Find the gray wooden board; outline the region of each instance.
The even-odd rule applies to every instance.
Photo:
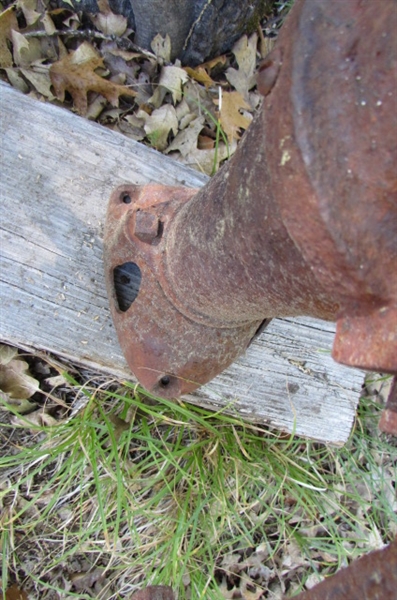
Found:
[[[1,145],[1,285],[1,341],[18,346],[46,350],[120,377],[133,379],[120,350],[108,308],[102,264],[102,232],[108,198],[113,188],[123,183],[145,184],[150,181],[199,187],[207,181],[206,177],[132,140],[53,105],[34,100],[0,83],[2,140]],[[299,318],[274,320],[242,358],[208,385],[186,398],[191,402],[217,410],[224,409],[247,419],[334,444],[343,444],[349,436],[363,380],[363,373],[337,364],[330,357],[335,325],[315,320]]]

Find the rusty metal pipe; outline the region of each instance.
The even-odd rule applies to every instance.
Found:
[[[168,234],[166,280],[167,294],[183,313],[190,317],[206,315],[219,326],[257,318],[303,314],[340,321],[340,330],[346,319],[379,317],[379,310],[390,314],[389,328],[396,330],[397,270],[396,144],[397,38],[393,33],[397,14],[393,2],[385,2],[381,9],[372,2],[355,1],[334,3],[313,0],[300,3],[283,30],[276,50],[268,57],[259,74],[259,87],[266,95],[264,105],[235,155],[224,170],[179,211]],[[384,367],[396,366],[397,352]],[[269,83],[268,69],[273,70],[273,81]]]
[[[200,191],[160,186],[127,187],[116,190],[110,202],[105,239],[105,263],[113,316],[122,346],[133,371],[146,387],[158,394],[170,396],[190,391],[222,370],[245,349],[263,320],[278,316],[307,315],[338,322],[333,357],[344,364],[397,373],[397,35],[397,13],[394,0],[386,0],[380,5],[369,0],[332,1],[324,0],[297,0],[280,34],[277,45],[259,69],[258,87],[264,96],[264,102],[231,161]],[[138,266],[142,277],[136,299],[127,311],[120,311],[114,291],[114,269],[129,261]],[[122,201],[126,194],[131,203]]]
[[[224,169],[201,190],[179,211],[172,223],[167,238],[167,251],[165,255],[162,285],[168,297],[179,310],[189,318],[218,327],[227,327],[272,317],[309,313],[320,318],[335,319],[337,307],[314,278],[301,253],[289,235],[281,217],[280,208],[274,195],[272,181],[266,160],[266,148],[262,141],[266,139],[266,124],[263,111],[260,111],[241,143],[239,150]]]

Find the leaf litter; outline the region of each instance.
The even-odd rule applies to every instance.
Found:
[[[87,96],[90,91],[95,92],[103,96],[113,106],[118,106],[120,95],[131,96],[135,96],[136,92],[129,88],[102,77],[96,73],[96,69],[105,67],[103,59],[94,48],[94,47],[87,42],[83,42],[76,51],[70,53],[66,56],[53,64],[50,69],[50,78],[57,98],[62,102],[65,100],[65,92],[68,91],[73,99],[74,105],[80,114],[85,115],[88,109]]]
[[[234,153],[237,146],[234,142],[248,126],[260,99],[255,89],[255,71],[261,57],[258,35],[244,36],[235,44],[231,53],[217,57],[194,68],[181,66],[180,61],[170,62],[171,46],[169,37],[156,36],[151,43],[153,53],[138,49],[131,40],[132,36],[124,16],[112,13],[108,0],[98,0],[98,15],[87,15],[91,22],[92,29],[88,29],[80,14],[73,12],[72,7],[52,10],[49,3],[36,0],[18,0],[17,9],[13,6],[0,13],[0,64],[9,83],[24,93],[30,93],[39,99],[59,103],[90,119],[96,119],[105,126],[166,152],[175,159],[210,175]],[[184,119],[177,117],[181,107],[190,109]],[[219,105],[220,90],[224,102]],[[219,137],[219,128],[225,134]]]

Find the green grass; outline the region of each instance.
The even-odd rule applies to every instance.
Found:
[[[88,593],[70,591],[64,597],[59,572],[69,557],[89,556],[92,565],[105,567],[110,595],[102,591],[97,598],[120,598],[145,584],[168,584],[184,599],[189,589],[192,598],[222,599],[219,583],[228,571],[222,564],[223,557],[242,549],[265,548],[269,562],[280,560],[291,543],[296,545],[308,564],[307,575],[314,569],[329,573],[370,549],[390,540],[397,529],[392,483],[396,478],[396,449],[375,432],[379,406],[370,400],[363,400],[351,439],[344,449],[336,449],[243,423],[222,413],[216,415],[194,406],[162,400],[144,399],[139,391],[125,385],[116,391],[86,390],[87,406],[69,421],[53,427],[29,426],[33,432],[29,445],[18,448],[16,453],[0,458],[1,480],[0,490],[3,566],[3,590],[7,589],[6,572],[26,571],[25,549],[30,543],[33,553],[45,550],[45,561],[30,561],[29,574],[40,590],[57,590],[61,597],[92,598]],[[305,584],[302,576],[296,589]]]

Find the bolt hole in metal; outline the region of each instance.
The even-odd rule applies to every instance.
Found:
[[[154,393],[166,398],[177,397],[180,393],[179,378],[172,375],[163,374],[158,380],[156,385],[152,388]]]
[[[138,295],[141,282],[141,271],[137,264],[132,262],[127,262],[114,268],[113,275],[115,294],[119,310],[123,312],[127,311]]]
[[[130,195],[127,193],[123,192],[121,195],[121,201],[125,204],[130,204],[132,201]]]

